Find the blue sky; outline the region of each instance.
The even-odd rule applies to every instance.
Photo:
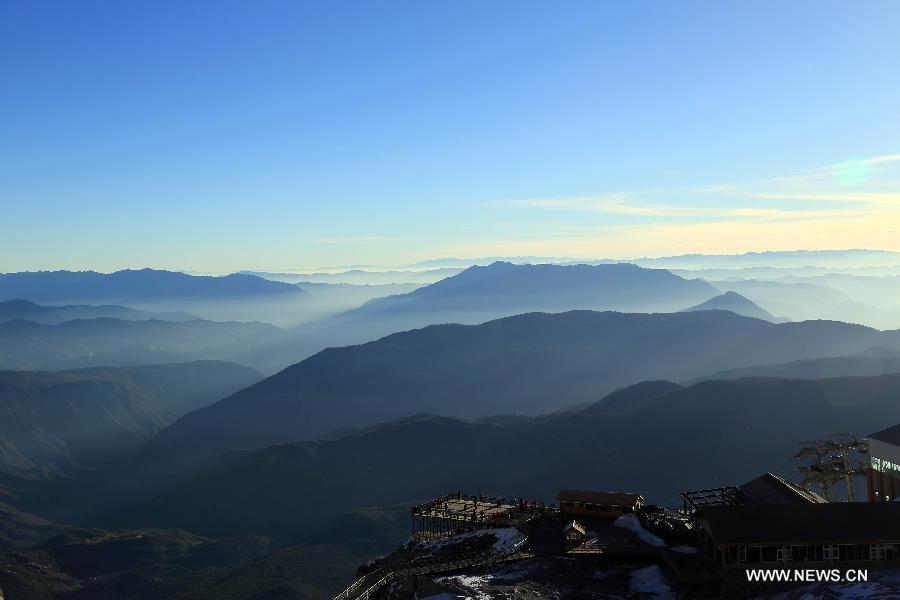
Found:
[[[294,269],[353,264],[399,265],[440,256],[519,255],[617,257],[775,249],[870,247],[900,250],[900,39],[900,4],[893,2],[441,2],[6,2],[0,5],[0,271],[60,268],[109,270],[145,266],[218,272],[249,268]]]

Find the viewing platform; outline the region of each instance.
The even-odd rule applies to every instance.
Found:
[[[554,517],[560,514],[557,506],[538,500],[494,498],[482,496],[473,496],[456,493],[451,495],[441,497],[412,507],[413,535],[417,540],[447,536],[488,527],[510,527],[521,526],[536,517]]]

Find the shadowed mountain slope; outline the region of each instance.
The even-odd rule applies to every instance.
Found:
[[[114,531],[91,529],[68,529],[27,552],[0,555],[0,587],[10,600],[126,598],[133,600],[156,600],[163,598],[202,600],[290,599],[325,600],[332,598],[354,579],[358,566],[375,557],[392,551],[408,537],[408,506],[377,510],[358,511],[343,518],[329,528],[289,546],[283,546],[266,537],[250,536],[220,540],[203,538],[184,531],[143,529],[135,531]]]
[[[56,372],[0,372],[0,471],[23,477],[39,477],[71,474],[121,459],[125,452],[131,451],[181,415],[209,404],[224,396],[258,381],[261,377],[256,371],[233,363],[202,361],[197,362],[118,368],[96,368]]]
[[[527,418],[495,417],[476,421],[423,415],[391,422],[334,440],[281,445],[258,450],[223,454],[174,482],[95,516],[119,527],[143,523],[169,527],[188,527],[207,535],[258,533],[280,536],[298,535],[353,508],[430,498],[460,489],[488,494],[550,498],[561,488],[624,489],[642,492],[650,502],[675,504],[680,490],[733,484],[772,470],[792,477],[798,443],[839,430],[864,434],[900,420],[900,375],[867,378],[842,378],[826,380],[752,379],[704,382],[685,388],[659,381],[641,390],[622,390],[587,409],[570,414]],[[607,410],[603,405],[627,396],[644,399],[629,410],[623,404]]]
[[[206,409],[185,416],[150,442],[145,450],[159,460],[206,456],[229,449],[258,447],[312,437],[342,427],[358,426],[424,412],[470,417],[515,413],[532,415],[593,401],[615,389],[647,379],[687,380],[720,370],[777,360],[784,361],[856,353],[878,346],[900,348],[900,334],[831,322],[773,324],[723,311],[649,314],[576,311],[557,314],[534,313],[505,318],[475,326],[442,325],[396,334],[363,345],[328,349]]]

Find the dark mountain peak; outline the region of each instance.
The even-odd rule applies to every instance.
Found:
[[[5,301],[0,301],[0,311],[7,309],[14,309],[18,310],[27,309],[39,309],[41,306],[29,300],[22,298],[18,298],[16,299],[12,299]]]
[[[784,319],[779,319],[744,296],[734,291],[727,291],[724,293],[714,297],[700,304],[685,309],[685,312],[691,312],[715,310],[721,310],[733,312],[740,315],[756,318],[772,322],[784,322]]]
[[[505,269],[512,268],[516,266],[515,264],[507,261],[498,260],[493,262],[486,266],[475,265],[466,269],[466,271],[474,269],[485,269],[485,268],[498,270],[499,269]]]
[[[739,301],[748,303],[753,304],[750,300],[743,296],[735,292],[731,291],[727,291],[718,297],[722,299],[727,299],[730,301]]]
[[[686,309],[687,311],[702,310],[711,310],[722,306],[737,307],[743,306],[748,307],[759,307],[746,297],[734,291],[727,291],[722,294],[714,297],[696,306]]]

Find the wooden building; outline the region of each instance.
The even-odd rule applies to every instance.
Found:
[[[584,526],[573,520],[563,528],[563,534],[564,540],[567,545],[577,545],[582,543],[586,537],[586,530]]]
[[[883,502],[894,501],[900,494],[900,424],[872,434],[868,437],[869,443],[869,465],[866,470],[868,498],[870,502]]]
[[[564,519],[577,517],[612,518],[638,511],[644,502],[643,496],[636,493],[584,491],[576,490],[561,490],[558,495],[559,509]]]

